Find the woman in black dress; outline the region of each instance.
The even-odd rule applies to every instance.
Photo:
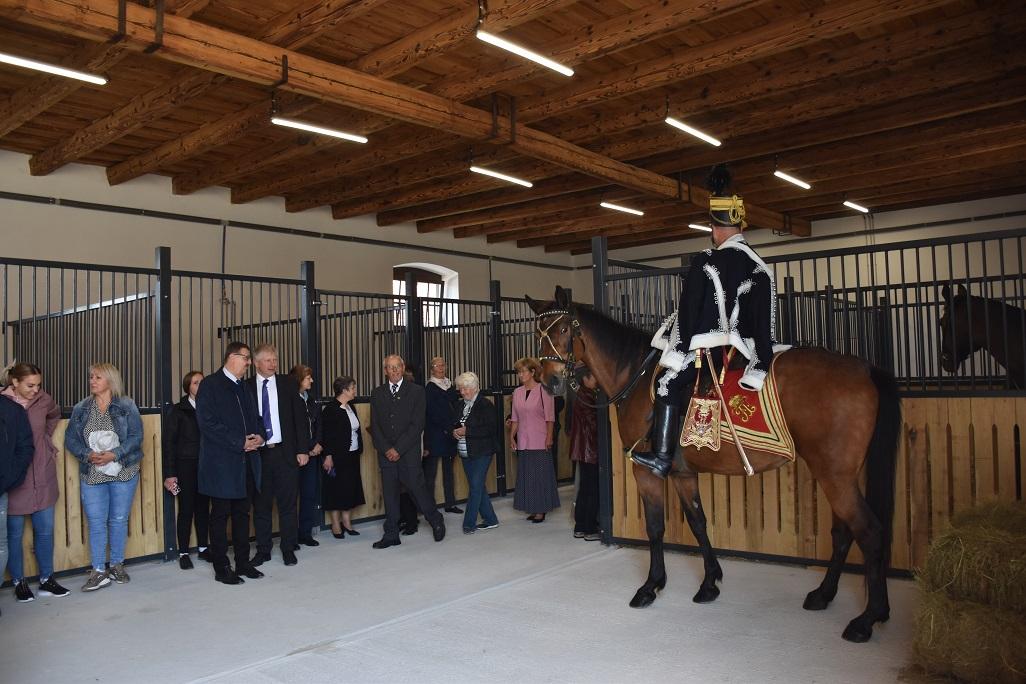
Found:
[[[173,408],[169,420],[169,453],[163,460],[164,488],[176,496],[178,501],[177,526],[179,561],[180,569],[193,569],[189,554],[189,543],[193,524],[195,528],[199,555],[202,560],[209,560],[207,548],[210,503],[208,497],[198,491],[198,479],[199,429],[196,416],[195,400],[199,385],[204,376],[201,371],[191,371],[184,376],[181,385],[185,395]]]
[[[324,461],[322,466],[325,472],[322,489],[322,503],[325,510],[329,511],[333,536],[341,540],[347,532],[354,537],[360,534],[351,527],[351,510],[365,504],[365,500],[360,467],[363,448],[362,427],[351,403],[357,392],[355,380],[349,376],[338,378],[333,382],[334,400],[324,407],[322,415],[322,441]]]

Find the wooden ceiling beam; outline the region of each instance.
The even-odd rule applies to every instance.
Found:
[[[683,27],[696,24],[714,17],[721,18],[758,4],[762,0],[709,0],[705,2],[658,2],[603,21],[578,27],[572,32],[538,49],[551,59],[571,67],[591,59],[649,41]],[[532,77],[544,71],[544,67],[519,59],[514,65],[468,79],[451,79],[432,91],[440,95],[463,101],[486,92],[494,92],[512,84]],[[486,28],[492,27],[486,19]]]
[[[31,84],[8,95],[0,103],[0,138],[34,118],[86,84],[82,81],[56,76],[43,76],[33,80]],[[128,53],[120,43],[85,44],[59,63],[65,67],[92,73],[104,73],[122,60]],[[168,0],[165,6],[165,12],[184,17],[190,16],[200,11],[208,4],[210,0]]]
[[[47,175],[65,164],[82,157],[115,141],[152,121],[162,118],[178,107],[190,101],[214,86],[227,82],[227,77],[208,71],[185,69],[175,77],[133,98],[128,102],[89,124],[53,146],[34,155],[30,160],[30,170],[33,175]],[[341,22],[356,17],[380,4],[385,0],[336,0],[332,2],[305,0],[298,7],[280,14],[263,28],[257,39],[295,49],[306,44]],[[202,140],[203,134],[194,131],[187,140],[175,140],[113,166],[108,172],[108,180],[112,185],[121,183],[158,168],[162,164],[175,162],[205,147]],[[251,105],[217,121],[206,134],[221,145],[238,137],[269,107]]]
[[[416,128],[406,125],[395,126],[393,122],[362,112],[346,129],[363,134],[380,133],[374,140],[375,150],[358,155],[354,154],[339,163],[277,174],[271,179],[256,181],[232,189],[232,203],[243,203],[343,177],[354,169],[374,162],[382,157],[382,149],[394,145],[398,150],[389,161],[399,161],[421,153],[446,146],[449,139],[439,136],[418,139]],[[386,78],[397,75],[415,66],[419,61],[451,49],[477,28],[477,8],[468,6],[355,60],[347,65],[356,70]],[[270,167],[306,157],[317,152],[352,144],[322,136],[298,136],[298,141],[290,139],[269,150],[257,150],[241,159],[230,159],[199,174],[181,174],[173,177],[172,186],[175,194],[186,194]],[[498,31],[537,17],[536,13],[566,4],[566,0],[558,2],[536,2],[532,0],[516,0],[500,7],[489,25]]]
[[[936,56],[939,50],[950,50],[961,41],[986,35],[988,40],[1004,15],[995,16],[993,12],[963,15],[942,23],[931,30],[921,27],[865,42],[839,60],[805,58],[791,68],[779,68],[771,77],[751,79],[722,87],[702,88],[699,94],[687,101],[674,103],[674,111],[685,111],[690,107],[708,108],[750,101],[754,98],[780,94],[815,81],[881,65],[881,55],[886,55],[890,63]],[[553,131],[558,137],[577,143],[599,140],[612,133],[625,132],[644,124],[661,123],[665,115],[663,102],[642,106],[636,111],[609,118],[590,120],[584,125],[573,125]],[[238,192],[239,197],[253,198],[300,188],[300,179],[308,179],[312,176],[321,181],[340,179],[342,174],[335,174],[328,166],[321,172],[302,169],[294,176],[279,177],[268,183],[250,183],[248,193]],[[443,88],[436,92],[461,98],[482,92],[481,85],[493,83],[487,75],[482,79],[474,79],[469,82],[457,81],[457,90]],[[647,8],[650,12],[682,16],[682,6],[669,3],[657,9]],[[612,34],[608,28],[604,35],[620,35],[631,30],[622,28],[639,22],[622,23]],[[609,156],[621,159],[626,152],[618,150]],[[404,159],[405,150],[400,146],[396,161]],[[723,12],[741,4],[717,8]],[[660,17],[649,17],[650,26]],[[520,114],[520,118],[527,124],[531,120]],[[597,27],[587,27],[602,35]],[[1013,17],[1009,26],[1018,25]],[[643,10],[639,10],[627,16],[634,16]],[[432,147],[444,150],[441,144]],[[632,152],[627,156],[638,156]]]
[[[544,220],[538,222],[524,221],[502,232],[491,232],[486,235],[487,242],[494,243],[513,240],[538,238],[557,239],[561,237],[572,236],[581,231],[595,229],[599,226],[607,228],[618,226],[625,227],[632,226],[639,227],[644,226],[665,225],[667,221],[681,217],[694,215],[699,211],[693,206],[676,205],[652,209],[648,209],[643,217],[634,216],[618,212],[596,208],[586,212],[568,212],[573,218],[554,223]]]
[[[741,31],[692,49],[679,51],[665,57],[626,66],[616,71],[585,79],[559,91],[558,97],[544,95],[522,99],[519,112],[528,122],[552,117],[576,108],[596,104],[725,68],[738,63],[763,58],[838,36],[855,33],[951,3],[952,0],[911,0],[882,3],[877,0],[849,0],[845,2],[826,4],[806,13],[791,15],[749,31]]]
[[[727,148],[697,147],[682,136],[679,141],[687,147],[644,157],[630,159],[632,163],[666,174],[706,168],[725,161],[749,159],[778,153],[785,157],[787,152],[915,126],[921,126],[990,109],[1017,105],[1025,100],[1026,74],[1023,70],[1011,70],[1005,78],[996,81],[949,86],[938,92],[902,97],[889,102],[863,101],[867,108],[819,118],[818,111],[795,111],[793,116],[782,120],[769,116],[773,108],[753,108],[749,116],[758,130],[731,138]],[[413,206],[381,212],[378,225],[389,225],[422,218],[430,218],[501,206],[503,195],[495,193],[460,197],[458,188],[440,187],[437,197],[427,197],[424,207]],[[509,195],[509,203],[531,199],[532,190],[513,190]],[[572,190],[581,190],[600,185],[579,181]]]
[[[484,143],[496,136],[510,140],[509,147],[518,153],[578,171],[649,194],[673,198],[681,193],[677,181],[591,152],[519,123],[512,132],[507,121],[500,121],[496,133],[489,113],[376,77],[363,74],[286,49],[290,64],[289,80],[278,87],[284,91],[365,110],[461,135]],[[274,85],[280,78],[279,62],[284,49],[203,24],[170,16],[164,20],[164,48],[156,53],[159,57],[211,70],[265,86]],[[0,0],[0,14],[58,31],[108,40],[117,27],[117,3],[112,0]],[[133,5],[128,7],[125,44],[133,50],[146,50],[154,34],[155,12]],[[694,187],[685,195],[698,205],[707,201],[707,194]],[[784,217],[765,212],[771,228],[784,226]]]
[[[466,227],[472,227],[491,222],[521,219],[548,213],[565,210],[570,207],[600,201],[609,193],[611,201],[616,201],[619,197],[604,190],[596,191],[589,190],[502,206],[494,208],[462,213],[431,219],[417,221],[417,231],[423,233]]]
[[[548,47],[546,51],[554,59],[576,63],[584,59],[648,40],[675,28],[755,4],[752,0],[713,0],[702,5],[662,3],[654,7],[646,7],[601,23],[582,27],[570,36],[561,39],[559,48]],[[499,85],[533,76],[537,70],[531,63],[520,62],[516,66],[471,79],[445,79],[436,87],[427,87],[428,92],[462,101],[495,91]],[[318,170],[300,169],[291,174],[287,170],[269,182],[258,181],[233,190],[233,202],[244,202],[273,194],[294,191],[315,183],[339,180],[345,173],[335,173],[332,164]],[[451,15],[432,31],[423,32],[442,36],[461,35],[466,25],[461,23],[469,9]],[[510,27],[511,21],[500,21],[505,14],[497,17],[489,10],[483,26],[495,32]],[[381,57],[368,56],[349,65],[358,70],[376,73],[365,67],[375,65]],[[430,144],[433,150],[445,149],[444,141],[427,140],[419,141],[423,152],[429,151],[423,147]],[[302,158],[309,152],[298,150],[289,155],[277,154],[279,160]],[[408,157],[405,146],[399,145],[395,161],[400,161]],[[416,41],[406,37],[396,43],[421,45],[429,41]],[[380,121],[375,130],[387,129],[391,123]],[[477,20],[475,8],[472,28],[476,29]],[[517,18],[529,18],[524,11]]]
[[[501,187],[465,195],[455,196],[448,199],[439,199],[405,208],[383,211],[377,214],[377,224],[382,227],[421,219],[439,217],[473,210],[504,206],[510,204],[535,200],[601,187],[600,181],[580,174],[567,174],[556,178],[539,181],[531,189]]]

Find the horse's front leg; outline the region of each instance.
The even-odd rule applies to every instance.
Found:
[[[697,603],[706,603],[715,600],[721,592],[715,583],[723,578],[723,572],[713,551],[707,532],[707,521],[700,498],[697,474],[688,476],[676,476],[672,478],[681,501],[681,505],[690,528],[697,540],[703,557],[705,574],[699,590],[692,599]]]
[[[666,579],[663,548],[665,497],[664,480],[656,476],[647,468],[634,464],[633,471],[644,503],[646,522],[646,530],[648,535],[650,551],[650,567],[647,580],[636,592],[629,605],[635,608],[647,607],[655,600],[657,592],[665,587]]]

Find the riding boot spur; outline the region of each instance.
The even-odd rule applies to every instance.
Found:
[[[651,454],[632,454],[633,461],[650,469],[653,473],[662,478],[666,478],[671,469],[679,431],[680,407],[656,399],[654,406],[654,412],[651,442]]]

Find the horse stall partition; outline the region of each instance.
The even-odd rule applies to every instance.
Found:
[[[1026,394],[1023,390],[1021,358],[1026,351],[1026,320],[1021,313],[1026,301],[1026,285],[1022,280],[1026,229],[986,234],[767,258],[777,284],[777,341],[797,345],[815,345],[858,356],[894,372],[902,394],[904,423],[898,457],[892,564],[896,570],[911,570],[923,563],[930,540],[943,530],[951,514],[987,500],[1022,500],[1026,477],[1023,473],[1021,431],[1026,422]],[[794,562],[824,562],[829,558],[831,515],[823,493],[800,458],[795,464],[749,478],[702,474],[699,481],[713,545],[723,552],[771,557]],[[614,318],[651,332],[675,308],[686,267],[662,269],[605,260],[605,243],[595,239],[596,304]],[[612,415],[609,454],[612,540],[629,543],[647,543],[643,506]],[[691,549],[696,545],[675,496],[667,496],[665,542]],[[969,354],[955,373],[942,370],[940,357],[949,339],[958,339]],[[944,315],[944,285],[953,296],[965,289],[963,316]],[[1007,350],[1008,365],[997,362],[987,349]],[[862,562],[857,546],[848,559],[850,565]],[[992,299],[1006,306],[995,308],[976,298]]]

